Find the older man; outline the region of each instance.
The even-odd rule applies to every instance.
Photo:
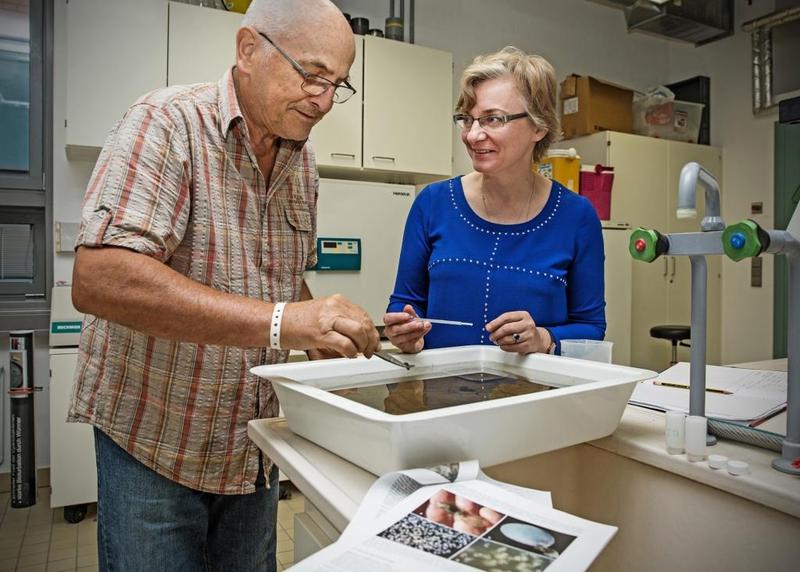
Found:
[[[317,175],[313,152],[304,144],[312,128],[334,104],[354,94],[346,79],[354,57],[354,40],[344,16],[327,0],[254,0],[236,36],[236,65],[216,83],[171,87],[147,94],[132,106],[108,137],[86,192],[74,270],[73,302],[87,316],[81,340],[75,390],[69,420],[94,424],[98,471],[98,545],[101,570],[274,570],[278,471],[246,437],[247,420],[277,415],[278,402],[270,384],[249,374],[250,366],[287,360],[288,348],[307,350],[311,357],[370,355],[379,347],[378,334],[365,311],[340,296],[312,300],[302,272],[315,261]]]

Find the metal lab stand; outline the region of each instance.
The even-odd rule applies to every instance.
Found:
[[[689,256],[691,265],[691,345],[690,372],[690,415],[705,416],[705,385],[707,304],[707,265],[705,255],[723,255],[722,240],[722,231],[726,227],[720,215],[719,184],[711,173],[694,161],[683,166],[679,180],[677,218],[689,218],[696,215],[696,187],[701,184],[705,191],[705,213],[700,225],[701,232],[662,234],[656,230],[638,228],[631,235],[629,250],[635,260],[651,262],[662,255]],[[708,434],[706,440],[708,445],[716,444],[716,437]]]
[[[787,343],[788,347],[787,404],[787,430],[781,446],[781,456],[772,461],[773,468],[792,475],[800,475],[800,205],[797,205],[786,231],[762,229],[755,221],[747,220],[728,226],[723,233],[723,244],[725,254],[735,261],[758,256],[763,253],[785,255],[789,266],[788,321]]]

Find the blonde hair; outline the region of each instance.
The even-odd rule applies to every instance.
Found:
[[[555,70],[547,60],[537,55],[529,55],[514,46],[507,46],[498,52],[479,56],[464,70],[461,79],[461,90],[456,107],[457,113],[468,113],[476,104],[475,87],[487,80],[508,77],[512,78],[530,119],[537,129],[546,130],[546,135],[535,145],[532,160],[537,163],[542,159],[549,147],[561,138],[561,128],[556,106],[557,86]]]

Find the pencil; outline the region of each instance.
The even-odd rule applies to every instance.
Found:
[[[690,389],[690,385],[663,381],[654,381],[653,383],[660,386],[681,389]],[[731,395],[734,393],[727,390],[716,388],[706,387],[705,390],[707,392],[720,394],[727,395]]]

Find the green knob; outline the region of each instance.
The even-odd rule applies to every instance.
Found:
[[[629,245],[629,252],[634,259],[646,262],[652,262],[660,253],[656,251],[659,238],[657,231],[646,229],[639,227],[631,235]]]
[[[764,250],[765,246],[761,239],[759,225],[751,220],[744,220],[726,227],[723,233],[723,248],[726,255],[731,259],[735,261],[739,261],[744,259],[758,256]]]

